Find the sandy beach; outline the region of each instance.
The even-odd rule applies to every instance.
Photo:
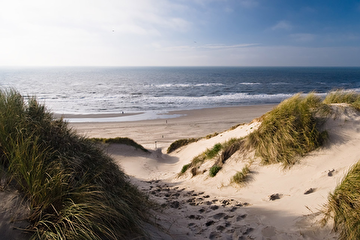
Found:
[[[207,109],[176,112],[185,115],[179,118],[129,122],[107,123],[70,123],[77,132],[88,137],[129,137],[149,149],[151,153],[146,153],[129,146],[114,144],[108,145],[106,150],[138,187],[161,205],[161,209],[154,213],[154,221],[157,227],[148,224],[147,228],[152,239],[337,239],[337,235],[331,231],[331,223],[322,228],[319,222],[322,218],[321,210],[326,203],[328,195],[339,183],[350,167],[360,159],[357,149],[360,143],[360,113],[345,106],[335,106],[333,116],[326,122],[325,127],[329,135],[329,140],[325,145],[302,158],[300,162],[290,169],[285,169],[279,164],[263,166],[252,156],[245,158],[239,153],[232,156],[215,177],[211,178],[207,171],[215,162],[209,160],[199,169],[201,173],[193,177],[189,172],[178,178],[182,166],[189,163],[191,159],[217,143],[245,136],[258,127],[260,123],[254,119],[259,117],[274,107],[269,105],[250,107],[238,107]],[[202,137],[215,132],[221,133],[216,136],[193,143],[181,148],[170,154],[166,154],[167,147],[175,140],[183,138]],[[252,161],[250,174],[251,180],[242,186],[231,183],[230,178],[250,161]],[[230,126],[245,123],[231,130]]]
[[[70,126],[74,128],[80,134],[90,137],[112,138],[115,137],[129,137],[145,147],[151,149],[155,149],[155,140],[157,143],[156,148],[167,148],[173,141],[184,138],[194,138],[203,137],[209,134],[218,133],[225,131],[235,125],[243,123],[247,123],[271,110],[276,105],[260,105],[258,106],[240,106],[234,107],[214,108],[193,110],[175,111],[169,112],[167,116],[182,115],[179,117],[173,118],[136,121],[114,122],[96,122],[96,117],[103,117],[103,115],[90,115],[87,117],[92,118],[92,122],[80,123],[71,123]],[[84,117],[83,115],[65,115],[66,118],[73,118]],[[126,115],[119,114],[117,115],[105,115],[108,117],[126,117]]]

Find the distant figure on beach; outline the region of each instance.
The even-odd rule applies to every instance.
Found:
[[[124,114],[123,110],[122,113],[123,114]]]

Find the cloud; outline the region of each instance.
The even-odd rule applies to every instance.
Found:
[[[314,40],[315,40],[316,36],[317,35],[306,33],[298,33],[296,34],[291,34],[290,36],[294,41],[301,42],[310,42]]]
[[[249,44],[238,44],[232,45],[216,44],[209,44],[202,46],[198,47],[200,48],[207,49],[228,49],[243,48],[250,47],[258,45],[259,44],[251,43]]]
[[[114,0],[102,1],[87,1],[83,0],[71,1],[70,0],[56,1],[37,0],[29,1],[12,0],[4,3],[0,3],[0,15],[3,21],[2,29],[6,28],[8,22],[13,27],[21,29],[26,25],[26,28],[34,26],[46,29],[51,28],[66,28],[81,29],[87,31],[110,31],[114,29],[126,34],[145,35],[159,34],[161,32],[166,30],[177,31],[187,31],[191,25],[188,21],[177,15],[177,11],[181,6],[166,0],[153,0],[119,1]]]
[[[284,21],[279,21],[278,23],[271,27],[271,30],[291,30],[293,27],[290,22],[283,20]]]
[[[260,44],[255,43],[243,44],[236,44],[232,45],[220,44],[209,44],[201,45],[195,42],[194,43],[193,45],[183,45],[179,46],[163,47],[163,48],[158,44],[153,45],[160,49],[164,50],[165,51],[179,51],[196,50],[194,49],[203,50],[215,50],[234,49],[251,47],[259,45]]]

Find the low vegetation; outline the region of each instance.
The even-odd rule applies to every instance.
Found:
[[[218,171],[221,170],[221,167],[226,160],[233,155],[236,151],[240,149],[240,146],[242,146],[243,141],[240,139],[233,138],[223,143],[218,143],[214,145],[211,149],[208,149],[202,153],[192,159],[191,163],[187,164],[183,166],[179,175],[181,175],[187,171],[188,169],[193,168],[199,167],[205,160],[212,159],[216,157],[218,157],[218,158],[214,166],[217,170],[214,176],[215,176]],[[196,175],[196,170],[191,170],[193,171],[193,175]],[[211,171],[209,175],[212,175]]]
[[[222,169],[222,167],[217,165],[215,165],[211,167],[209,171],[209,176],[211,177],[215,177],[218,172]]]
[[[319,130],[323,121],[317,116],[325,113],[326,107],[322,102],[320,98],[311,93],[304,97],[298,94],[284,101],[271,111],[264,115],[261,124],[258,129],[249,134],[247,138],[247,147],[255,150],[255,156],[260,157],[263,164],[282,163],[285,168],[295,164],[298,156],[302,156],[322,145],[327,138],[327,132]]]
[[[0,166],[6,174],[8,183],[20,191],[29,207],[29,214],[27,218],[29,225],[27,231],[33,233],[32,239],[127,239],[145,235],[141,227],[143,221],[147,220],[150,203],[146,196],[130,183],[127,177],[111,159],[91,141],[78,135],[68,127],[66,122],[59,120],[54,120],[51,113],[34,98],[30,98],[26,101],[19,93],[13,90],[0,91]]]
[[[250,170],[248,165],[244,166],[246,167],[243,167],[242,171],[238,171],[231,179],[231,182],[239,184],[241,184],[245,183],[248,178],[248,174],[250,173]]]
[[[344,240],[353,240],[360,239],[360,162],[359,162],[353,166],[339,185],[335,189],[333,193],[329,194],[328,203],[325,208],[325,213],[324,224],[332,217],[334,221],[333,230],[339,233],[339,239]]]
[[[215,133],[209,134],[205,136],[205,139],[209,139],[218,135],[220,134],[216,132]]]
[[[90,138],[89,140],[96,142],[106,143],[115,144],[123,144],[127,145],[132,146],[137,149],[139,149],[145,152],[149,152],[148,150],[141,145],[137,143],[132,139],[125,137],[118,137],[114,138]]]
[[[183,146],[185,146],[191,143],[196,142],[200,139],[196,138],[189,138],[187,139],[181,139],[177,140],[174,142],[168,147],[167,152],[168,154],[175,151],[176,150]]]
[[[353,91],[352,91],[337,90],[332,92],[327,95],[324,101],[325,104],[340,103],[345,103],[349,104],[358,110],[360,110],[360,93]]]
[[[236,152],[241,149],[241,148],[244,144],[244,142],[243,138],[239,139],[233,138],[226,142],[225,143],[223,147],[223,151],[222,151],[219,159],[219,163],[224,164],[226,161],[228,159]]]
[[[222,148],[223,147],[222,144],[218,143],[219,144],[215,144],[211,149],[208,149],[204,152],[200,154],[192,159],[191,163],[187,164],[183,166],[181,171],[179,175],[181,175],[187,171],[187,169],[191,168],[195,168],[202,164],[205,160],[214,158],[219,152]],[[195,173],[197,172],[193,170],[194,174]]]
[[[190,166],[191,168],[191,163],[189,164],[187,164],[183,166],[181,170],[181,174],[185,173],[188,169]]]

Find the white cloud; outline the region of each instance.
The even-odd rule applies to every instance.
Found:
[[[238,44],[232,45],[216,44],[209,44],[202,46],[198,47],[200,48],[209,49],[228,49],[243,48],[250,47],[258,45],[259,44],[252,43],[250,44]]]
[[[259,45],[255,43],[243,44],[225,45],[227,44],[209,44],[201,45],[195,42],[194,43],[193,45],[184,45],[178,46],[164,47],[162,48],[157,45],[159,48],[160,49],[164,51],[179,51],[196,50],[194,49],[203,50],[218,50],[231,49],[244,48],[251,47]]]
[[[291,30],[293,27],[290,22],[283,20],[284,21],[279,21],[279,22],[270,28],[273,30]]]
[[[77,65],[83,65],[89,59],[79,60],[83,57],[110,58],[116,51],[120,54],[132,54],[131,50],[138,49],[143,49],[146,44],[154,38],[164,37],[173,33],[183,33],[188,31],[192,26],[191,22],[181,16],[186,7],[167,0],[139,0],[133,1],[101,0],[55,0],[51,1],[43,0],[13,0],[0,2],[0,27],[1,31],[0,46],[0,65],[55,65],[59,64],[64,65],[76,64],[74,60],[79,61]]]

